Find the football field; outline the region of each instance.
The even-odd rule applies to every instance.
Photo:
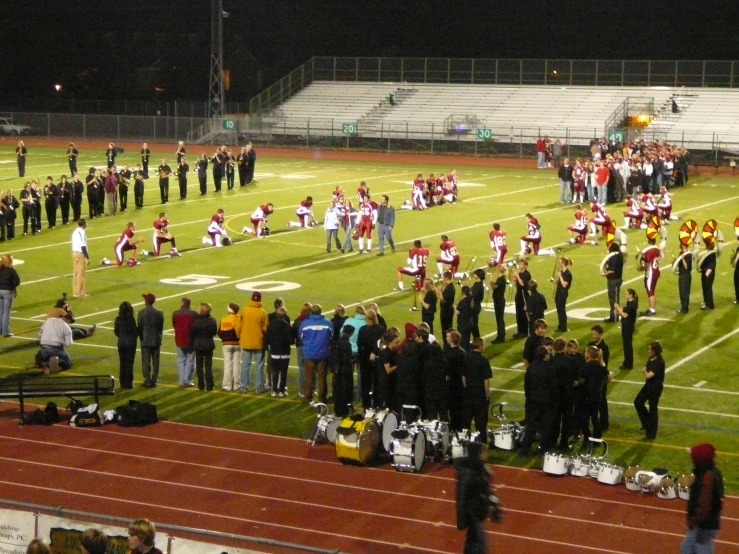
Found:
[[[473,256],[478,258],[472,268],[485,266],[491,252],[487,235],[496,221],[508,232],[509,258],[519,250],[518,238],[526,233],[525,213],[531,212],[542,224],[542,247],[559,249],[573,260],[573,283],[568,302],[569,334],[583,346],[590,342],[590,328],[609,315],[605,282],[598,270],[606,251],[606,244],[569,246],[567,226],[573,223],[573,207],[559,204],[559,182],[554,170],[491,167],[464,166],[462,161],[437,155],[433,164],[386,162],[259,157],[254,184],[232,190],[215,194],[210,173],[207,196],[200,197],[196,173],[190,172],[187,200],[180,200],[176,178],[170,179],[170,203],[160,206],[157,180],[153,171],[162,156],[152,155],[143,209],[134,209],[131,189],[128,212],[88,221],[87,234],[92,263],[88,269],[88,299],[71,301],[78,324],[98,327],[95,334],[68,349],[75,363],[71,373],[118,375],[118,358],[113,323],[123,300],[141,309],[145,292],[157,295],[156,307],[166,313],[159,388],[122,391],[102,404],[106,410],[133,398],[156,403],[160,416],[171,420],[302,437],[315,421],[315,411],[298,401],[294,359],[289,374],[289,399],[221,391],[222,360],[218,346],[214,363],[216,391],[179,390],[171,316],[184,296],[191,296],[195,310],[200,302],[211,303],[216,320],[224,317],[228,303],[248,304],[252,290],[262,291],[264,308],[269,312],[276,297],[284,297],[291,319],[298,315],[302,302],[320,303],[328,317],[338,303],[351,307],[376,301],[391,327],[420,322],[420,312],[411,312],[412,293],[392,290],[397,286],[396,268],[405,265],[407,252],[417,238],[437,257],[442,233],[456,241],[464,268]],[[637,319],[635,342],[635,370],[619,371],[623,355],[619,325],[607,325],[605,339],[611,349],[610,369],[614,377],[609,389],[611,427],[605,437],[611,447],[608,461],[625,466],[665,467],[677,473],[691,469],[686,448],[705,440],[716,445],[729,492],[739,493],[739,367],[738,363],[739,307],[735,305],[729,256],[736,244],[734,221],[739,214],[739,187],[734,177],[704,173],[673,193],[674,213],[703,225],[708,219],[716,219],[726,238],[714,287],[716,310],[701,311],[700,275],[694,271],[690,313],[678,314],[677,278],[671,273],[672,255],[678,253],[678,220],[668,227],[668,245],[657,290],[657,317]],[[42,208],[43,228],[41,235],[22,237],[22,219],[19,214],[15,241],[5,241],[0,251],[13,253],[22,282],[10,321],[13,337],[0,339],[0,377],[26,372],[37,348],[38,328],[62,292],[72,293],[70,237],[76,223],[48,230]],[[387,193],[396,209],[396,254],[377,258],[377,238],[371,254],[327,252],[325,230],[289,228],[299,202],[312,195],[316,220],[320,222],[337,184],[355,202],[357,186],[365,180],[374,200]],[[480,325],[494,371],[492,401],[509,403],[506,414],[517,421],[523,414],[522,340],[491,345],[496,329],[489,292]],[[632,401],[643,383],[642,370],[647,359],[647,343],[661,340],[668,371],[661,403],[658,440],[644,443]],[[136,236],[147,240],[138,247],[151,251],[152,227],[160,212],[166,212],[181,257],[143,257],[138,267],[101,266],[102,258],[114,259],[113,246],[129,221],[136,223]],[[48,175],[56,178],[69,173],[63,148],[30,147],[26,179],[18,179],[13,147],[0,146],[0,188],[18,196],[24,181],[35,177],[42,188]],[[417,173],[448,173],[454,166],[459,176],[461,202],[419,212],[399,210]],[[647,244],[644,231],[627,231],[629,251],[622,290],[632,287],[638,292],[640,312],[647,307],[642,274],[636,271],[635,248]],[[530,257],[529,270],[549,302],[548,321],[551,334],[556,327],[552,283],[554,257]],[[218,249],[202,245],[210,217],[222,207],[233,246]],[[272,202],[276,212],[268,219],[272,235],[262,240],[240,234],[256,207]],[[541,468],[541,458],[520,459],[506,452],[491,449],[493,462]],[[89,167],[104,164],[103,151],[87,152],[83,148],[78,164],[83,181]],[[622,225],[624,205],[608,205],[608,214]],[[124,152],[116,162],[135,167],[139,156]],[[507,311],[508,339],[516,331],[512,304]],[[191,147],[189,158],[192,167],[201,148]],[[141,383],[140,357],[136,356],[136,385]],[[174,167],[174,146],[167,146],[169,164]],[[87,218],[87,202],[84,198],[82,214]]]

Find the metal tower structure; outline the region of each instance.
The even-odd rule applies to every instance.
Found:
[[[223,0],[211,0],[211,51],[210,74],[209,103],[208,116],[211,118],[218,118],[224,116],[224,93],[223,70],[223,20],[224,16],[223,7]]]

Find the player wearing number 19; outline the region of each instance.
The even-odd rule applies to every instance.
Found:
[[[416,279],[415,288],[421,291],[421,285],[426,276],[426,268],[429,255],[429,250],[423,247],[421,240],[415,240],[413,244],[413,248],[409,250],[407,263],[406,267],[397,268],[398,282],[398,288],[395,290],[404,290],[403,275],[408,275]]]

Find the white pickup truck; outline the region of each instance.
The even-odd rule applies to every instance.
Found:
[[[0,117],[0,133],[7,135],[27,135],[31,134],[31,127],[26,125],[13,124],[6,118]]]

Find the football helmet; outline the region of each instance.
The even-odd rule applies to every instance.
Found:
[[[228,246],[232,245],[232,242],[230,238],[228,237],[223,237],[221,241],[222,246]]]
[[[127,263],[128,267],[134,267],[140,264],[137,259],[133,258],[130,258]]]
[[[269,236],[270,234],[270,229],[266,226],[262,228],[261,232],[261,236]]]
[[[314,219],[310,221],[308,225],[310,227],[317,227],[318,225],[317,221]]]

